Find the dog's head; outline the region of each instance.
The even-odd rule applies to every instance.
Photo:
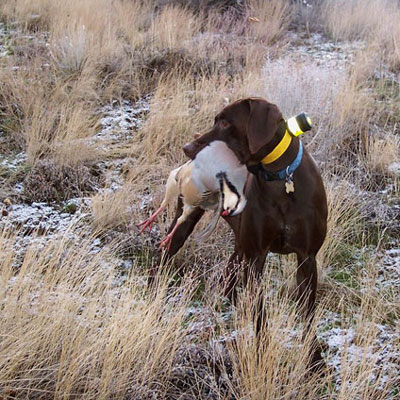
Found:
[[[261,98],[247,98],[236,101],[224,108],[215,118],[214,125],[210,131],[202,135],[197,137],[192,141],[186,144],[183,149],[185,153],[189,158],[194,159],[197,153],[210,143],[216,140],[224,141],[228,146],[236,155],[242,164],[246,164],[259,162],[265,155],[264,147],[269,143],[277,131],[279,123],[283,120],[282,114],[277,106]]]

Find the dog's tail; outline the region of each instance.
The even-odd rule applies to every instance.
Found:
[[[205,229],[197,235],[195,236],[195,240],[198,241],[203,242],[207,240],[211,235],[215,229],[216,227],[221,214],[221,207],[219,207],[215,210],[214,211],[214,215],[212,219]]]

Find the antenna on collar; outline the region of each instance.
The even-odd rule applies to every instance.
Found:
[[[305,133],[307,131],[311,130],[312,126],[312,122],[310,117],[304,112],[302,113],[301,113],[296,116],[290,118],[286,120],[287,128],[293,136],[298,136],[301,134]]]

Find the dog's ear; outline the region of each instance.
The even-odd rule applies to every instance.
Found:
[[[269,103],[264,100],[258,99],[249,99],[250,111],[247,128],[247,135],[250,153],[255,154],[272,139],[278,127],[279,122],[282,120],[282,115],[279,109],[275,104]]]

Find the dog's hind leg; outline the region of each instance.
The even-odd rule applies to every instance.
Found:
[[[298,265],[296,274],[297,288],[297,298],[302,309],[304,315],[308,318],[312,320],[314,316],[316,294],[318,278],[317,266],[316,263],[315,256],[312,255],[305,257],[298,255]]]
[[[318,276],[316,260],[314,255],[302,256],[298,254],[298,265],[296,277],[297,283],[297,294],[299,305],[303,314],[306,318],[306,324],[303,336],[311,335],[311,357],[310,364],[311,368],[314,372],[323,371],[325,364],[321,355],[321,347],[314,332],[313,321],[315,314],[315,305]]]

